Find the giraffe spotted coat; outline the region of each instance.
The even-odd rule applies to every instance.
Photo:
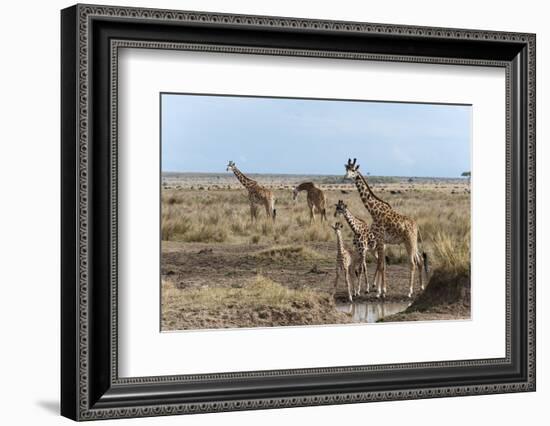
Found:
[[[226,171],[232,171],[239,181],[245,188],[248,192],[248,197],[250,208],[251,221],[257,219],[257,214],[258,206],[263,206],[265,209],[267,217],[270,217],[274,222],[276,215],[276,210],[274,206],[275,203],[275,199],[272,191],[261,185],[256,181],[246,176],[238,169],[233,161],[229,161]]]

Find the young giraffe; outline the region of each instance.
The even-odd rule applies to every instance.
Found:
[[[300,191],[307,191],[307,202],[310,212],[310,221],[315,221],[315,211],[319,212],[322,220],[326,220],[326,198],[324,192],[319,188],[315,186],[313,182],[303,182],[296,187],[293,191],[293,200],[296,200],[297,196]]]
[[[351,303],[353,301],[352,294],[352,280],[355,274],[355,265],[357,260],[355,254],[346,248],[344,244],[341,232],[343,226],[340,222],[336,222],[331,228],[335,231],[337,239],[337,256],[336,275],[334,283],[334,291],[336,291],[340,275],[340,272],[343,272],[348,291],[348,298]],[[356,287],[354,284],[354,295],[357,295],[356,291]]]
[[[360,295],[361,283],[361,275],[364,275],[365,284],[367,293],[369,292],[369,288],[366,258],[368,251],[375,251],[377,242],[377,235],[371,230],[366,222],[355,216],[350,212],[345,203],[340,199],[337,204],[334,216],[343,215],[354,234],[353,244],[356,248],[358,258],[359,268],[358,285],[355,294],[356,296]],[[378,269],[376,269],[374,278],[375,282],[378,273]]]
[[[420,287],[424,289],[422,278],[422,269],[427,270],[427,257],[426,253],[419,254],[418,241],[419,234],[416,221],[398,213],[386,202],[377,197],[373,192],[362,174],[358,171],[359,167],[355,160],[348,159],[345,178],[354,180],[362,201],[366,208],[372,216],[374,228],[378,229],[376,242],[378,258],[377,267],[378,277],[378,298],[382,294],[385,298],[386,292],[385,259],[385,249],[384,244],[404,244],[408,254],[409,262],[409,292],[408,297],[412,298],[415,268],[418,268]]]
[[[233,161],[229,161],[226,171],[232,171],[243,186],[247,189],[250,207],[251,221],[255,220],[257,217],[257,204],[264,205],[266,211],[266,215],[275,221],[276,215],[276,210],[274,207],[275,199],[272,191],[262,186],[255,181],[247,177],[238,169]]]

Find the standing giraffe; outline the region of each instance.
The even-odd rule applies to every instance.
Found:
[[[345,281],[347,285],[349,302],[353,302],[352,293],[352,281],[355,276],[355,267],[358,259],[354,252],[347,249],[344,244],[341,232],[343,226],[340,222],[336,222],[331,228],[335,231],[337,239],[337,256],[336,275],[334,283],[334,291],[336,291],[341,271],[344,275]],[[354,295],[357,295],[356,287],[354,284],[353,289]]]
[[[361,275],[364,274],[365,285],[367,294],[369,291],[368,277],[367,270],[366,257],[369,250],[375,252],[377,242],[379,239],[375,232],[371,230],[366,222],[353,215],[342,200],[339,200],[337,204],[334,216],[343,215],[354,234],[353,244],[356,248],[357,254],[359,258],[359,271],[358,284],[355,295],[360,295],[361,283]],[[374,279],[376,281],[378,270],[377,268]]]
[[[355,160],[348,159],[345,178],[354,180],[362,201],[374,220],[372,226],[380,230],[377,234],[377,239],[376,243],[378,259],[377,267],[378,279],[378,297],[382,294],[384,298],[386,293],[385,258],[385,249],[384,244],[404,244],[408,254],[409,264],[409,292],[408,297],[412,298],[415,268],[418,268],[420,287],[424,289],[422,278],[422,270],[427,270],[427,257],[426,253],[419,254],[418,245],[419,232],[417,224],[414,220],[398,213],[386,202],[377,197],[373,192],[362,174],[358,171],[359,167]]]
[[[307,202],[310,212],[310,221],[315,221],[315,211],[319,212],[322,220],[326,220],[326,198],[324,192],[319,188],[315,186],[313,182],[303,182],[296,187],[293,191],[293,200],[296,200],[297,196],[300,191],[307,191]]]
[[[262,186],[257,182],[247,177],[238,169],[233,161],[229,161],[226,171],[232,171],[243,186],[247,189],[250,207],[251,221],[255,220],[257,217],[257,204],[264,205],[267,217],[271,217],[274,222],[276,215],[276,210],[274,207],[275,199],[272,191]]]

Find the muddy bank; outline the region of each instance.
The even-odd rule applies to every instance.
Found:
[[[380,320],[380,322],[401,321],[455,320],[470,319],[471,292],[470,275],[469,271],[456,271],[434,270],[424,292],[420,294],[406,310],[397,314],[388,316]]]
[[[337,302],[345,302],[347,291],[345,284],[341,279],[335,292],[334,285],[336,259],[335,242],[325,242],[311,243],[305,247],[284,245],[280,246],[257,244],[227,244],[162,242],[161,279],[172,282],[177,289],[238,286],[260,274],[290,289],[311,289],[334,294]],[[403,263],[387,265],[388,292],[386,302],[397,302],[408,301],[408,266]],[[376,292],[371,290],[368,294],[361,295],[356,301],[377,301]],[[371,284],[374,275],[375,265],[369,262],[368,267],[369,280]],[[420,291],[419,284],[415,283],[415,297]],[[363,293],[365,288],[363,281],[362,288]]]
[[[450,280],[440,276],[434,271],[427,293],[421,293],[417,281],[412,301],[408,296],[408,266],[401,263],[391,263],[387,265],[388,293],[384,300],[378,299],[374,290],[353,299],[354,307],[338,311],[337,307],[347,303],[347,291],[343,279],[334,290],[335,266],[335,248],[333,242],[312,243],[305,247],[298,245],[226,244],[163,242],[161,270],[163,284],[161,292],[162,302],[162,330],[195,329],[337,324],[374,321],[383,316],[385,321],[399,321],[461,319],[469,317],[469,304],[455,305],[457,298],[451,294],[445,297],[438,293],[444,290],[452,292],[465,286],[439,288],[436,283]],[[279,293],[289,292],[289,299],[284,303],[261,300],[249,293],[250,286],[260,276],[278,285]],[[407,304],[414,301],[406,313],[393,314],[392,304]],[[371,262],[368,268],[370,282],[372,281],[375,267]],[[447,303],[435,306],[434,300],[446,298]]]
[[[337,310],[333,297],[329,294],[312,290],[291,290],[263,276],[258,276],[252,280],[245,282],[239,287],[196,288],[192,289],[178,289],[169,282],[163,282],[162,297],[163,304],[162,319],[162,331],[197,329],[241,328],[335,324],[343,324],[352,322],[352,317]]]

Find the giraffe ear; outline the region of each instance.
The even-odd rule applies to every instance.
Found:
[[[360,166],[361,165],[357,165],[355,169],[356,170],[358,170]]]

